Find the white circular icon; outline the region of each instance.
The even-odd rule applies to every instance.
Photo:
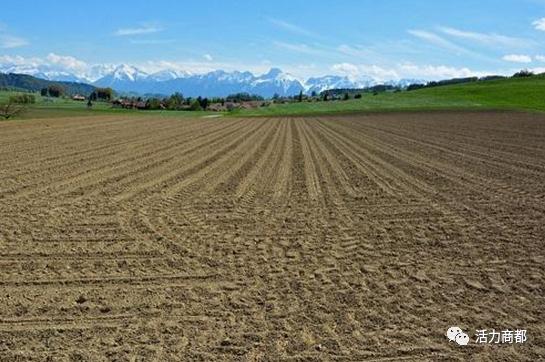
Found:
[[[462,332],[462,333],[457,334],[455,340],[458,344],[464,346],[468,344],[469,342],[469,336],[466,334]]]
[[[469,336],[462,331],[461,328],[457,327],[458,326],[455,326],[451,327],[447,330],[446,335],[450,342],[454,341],[459,345],[466,346],[469,342]]]

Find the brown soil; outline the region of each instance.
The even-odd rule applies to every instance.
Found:
[[[0,360],[205,360],[433,360],[444,359],[537,360],[545,357],[545,117],[532,113],[422,113],[286,119],[133,119],[122,117],[5,122],[0,125]],[[480,345],[473,343],[475,329],[528,329],[528,342],[516,345]],[[469,346],[459,347],[444,337],[449,326],[459,326],[472,337]]]

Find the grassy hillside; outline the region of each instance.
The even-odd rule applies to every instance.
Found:
[[[0,73],[0,88],[14,88],[34,92],[40,91],[40,89],[55,85],[62,86],[67,94],[79,94],[88,95],[94,91],[95,87],[91,85],[83,83],[56,81],[50,81],[23,74],[8,74]]]
[[[236,115],[261,116],[288,115],[305,115],[347,112],[418,110],[465,109],[501,109],[545,111],[545,74],[526,78],[514,78],[476,82],[456,85],[450,85],[396,93],[365,94],[362,99],[343,101],[321,102],[309,102],[275,105],[265,108],[238,111]]]

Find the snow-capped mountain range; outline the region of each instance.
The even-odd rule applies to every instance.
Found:
[[[180,92],[186,96],[199,96],[216,97],[242,92],[246,92],[267,97],[271,97],[275,94],[282,96],[296,95],[301,91],[308,94],[314,92],[318,93],[329,89],[350,89],[363,88],[383,83],[369,77],[350,78],[346,76],[329,75],[301,80],[277,68],[270,69],[267,73],[260,75],[255,75],[250,72],[233,71],[229,72],[218,70],[203,74],[195,74],[191,72],[167,69],[152,73],[148,73],[131,65],[123,64],[115,66],[109,65],[96,65],[79,72],[52,68],[45,65],[0,64],[0,73],[11,73],[28,74],[39,78],[56,81],[70,81],[86,83],[101,87],[110,87],[120,92],[150,93],[167,95],[176,92]],[[420,80],[401,79],[387,82],[387,84],[405,86],[415,83],[426,83]]]

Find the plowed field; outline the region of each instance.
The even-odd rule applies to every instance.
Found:
[[[487,358],[494,360],[539,359],[545,357],[545,116],[532,114],[495,112],[473,113],[438,112],[281,119],[187,119],[128,117],[58,119],[0,123],[0,360],[266,360],[421,360]],[[476,329],[528,329],[528,339],[524,344],[486,345],[473,343]],[[472,337],[469,346],[459,347],[444,336],[448,326],[459,326]]]

